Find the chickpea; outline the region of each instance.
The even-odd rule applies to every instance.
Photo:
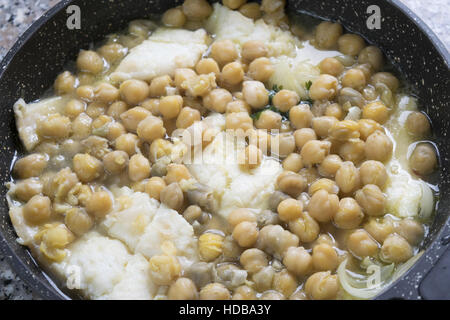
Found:
[[[303,160],[304,166],[311,166],[315,164],[319,164],[323,161],[330,151],[331,143],[328,141],[310,140],[303,146],[300,153]]]
[[[212,12],[212,8],[209,3],[205,0],[185,0],[182,6],[183,13],[185,14],[188,19],[188,20],[199,21],[200,21],[208,17]]]
[[[303,168],[303,163],[300,154],[296,153],[291,153],[287,158],[283,160],[282,165],[284,170],[289,171],[291,171],[297,173]]]
[[[62,249],[74,240],[74,235],[66,228],[64,224],[58,224],[56,225],[50,225],[48,229],[47,227],[44,231],[41,238],[41,242],[40,251],[48,258],[54,261],[60,262],[66,255],[59,250],[56,249]]]
[[[256,222],[243,221],[236,225],[232,233],[233,238],[234,238],[239,245],[239,246],[244,247],[246,248],[251,247],[255,244],[259,233]]]
[[[341,81],[342,81],[342,86],[347,87],[349,87],[357,90],[361,90],[366,84],[366,79],[365,75],[363,71],[357,68],[352,68],[345,72],[345,73]]]
[[[169,300],[198,300],[198,293],[195,284],[191,279],[182,277],[176,280],[170,287],[167,295]]]
[[[161,138],[165,136],[166,132],[163,121],[159,118],[152,115],[148,115],[144,120],[140,121],[137,127],[137,133],[139,137],[145,141],[150,143],[155,140]]]
[[[322,74],[315,80],[313,82],[309,90],[309,94],[312,100],[331,100],[336,96],[337,92],[338,80],[334,77],[330,75],[326,74]]]
[[[280,111],[284,112],[288,112],[293,106],[297,105],[300,100],[300,98],[296,92],[289,90],[287,90],[283,89],[276,93],[273,99],[273,103]]]
[[[295,106],[290,109],[289,114],[289,118],[291,122],[291,123],[296,129],[309,128],[311,127],[313,118],[313,115],[310,109],[309,105],[304,104],[300,104],[302,105]]]
[[[107,107],[106,103],[100,102],[99,101],[95,101],[90,103],[89,103],[86,109],[86,114],[93,119],[95,119],[100,116],[105,114],[106,112]]]
[[[142,155],[140,154],[136,154],[132,156],[131,157],[129,161],[128,172],[129,177],[131,181],[139,181],[148,178],[150,175],[150,164],[149,160]]]
[[[388,177],[387,172],[385,166],[381,162],[373,160],[370,160],[363,162],[359,170],[360,172],[361,181],[363,185],[372,184],[376,185],[380,188],[383,188],[386,182]]]
[[[302,176],[293,172],[286,171],[278,176],[276,183],[278,188],[283,192],[295,198],[296,198],[304,191],[307,186],[307,180]]]
[[[240,157],[239,162],[244,167],[249,169],[253,169],[258,167],[261,163],[262,159],[262,151],[256,146],[252,144],[249,144],[245,149]]]
[[[268,266],[268,261],[267,256],[264,252],[259,249],[253,248],[245,250],[241,255],[240,258],[240,262],[244,269],[248,271],[250,274],[254,274],[260,271],[267,266]]]
[[[298,246],[299,242],[299,238],[294,234],[284,229],[279,225],[266,225],[260,230],[257,243],[257,247],[265,251],[270,254],[274,255],[276,258],[283,257],[289,247],[294,246],[294,247]]]
[[[91,229],[94,223],[93,219],[83,210],[78,208],[73,208],[68,210],[65,217],[64,221],[69,230],[75,234],[75,235],[80,236],[84,234]]]
[[[233,227],[237,226],[239,224],[244,221],[251,222],[256,222],[256,218],[255,214],[248,209],[243,208],[239,208],[234,210],[228,215],[227,220],[229,224]]]
[[[165,180],[159,177],[151,177],[147,182],[145,186],[145,192],[151,197],[159,201],[160,201],[160,195],[162,191],[166,186]]]
[[[422,225],[418,222],[414,220],[410,219],[402,219],[398,224],[395,229],[396,233],[402,237],[406,240],[412,245],[417,245],[422,241],[424,234],[424,229]]]
[[[258,58],[265,57],[268,55],[268,50],[264,42],[256,40],[250,40],[243,44],[242,49],[242,56],[245,60],[250,61],[252,61]]]
[[[184,198],[183,193],[178,183],[172,183],[168,185],[160,192],[160,198],[161,202],[170,208],[179,211],[182,207],[184,202]]]
[[[235,61],[238,57],[238,52],[236,48],[234,43],[230,40],[222,40],[220,41],[216,41],[212,44],[211,49],[211,58],[215,60],[219,65],[224,65],[231,62]]]
[[[168,120],[168,119],[172,119],[176,118],[179,114],[183,105],[183,99],[180,95],[177,95],[173,96],[168,96],[161,98],[159,106],[159,110],[163,117]]]
[[[380,255],[383,260],[390,263],[399,263],[404,262],[410,259],[414,255],[411,245],[401,236],[394,233],[388,236],[384,241],[382,246]]]
[[[210,110],[216,112],[223,113],[227,110],[226,109],[227,104],[231,102],[233,98],[231,94],[228,90],[218,88],[213,90],[207,95],[203,98],[203,102],[205,107]]]
[[[275,71],[275,68],[272,63],[268,58],[264,57],[259,57],[261,58],[257,58],[250,63],[248,69],[248,76],[254,80],[257,81],[264,82],[268,81]]]
[[[101,57],[95,52],[90,50],[81,50],[78,56],[76,61],[77,67],[80,71],[85,71],[93,74],[97,74],[102,72],[103,70],[103,61]]]
[[[307,280],[305,284],[305,291],[309,297],[315,300],[326,300],[335,299],[337,295],[339,288],[338,280],[336,275],[331,275],[330,271],[325,271],[321,272],[317,272],[310,276]]]
[[[361,223],[364,217],[364,215],[360,206],[357,201],[352,198],[342,198],[339,203],[339,209],[336,213],[333,219],[334,223],[338,228],[343,229],[354,229],[358,227]]]
[[[320,174],[321,175],[328,178],[333,178],[343,162],[341,158],[337,155],[331,154],[327,156],[326,156],[319,166],[318,165],[318,170]]]
[[[344,34],[338,39],[338,43],[339,51],[347,55],[355,56],[358,55],[365,46],[365,44],[364,40],[361,36],[354,34]]]
[[[239,8],[239,12],[245,16],[251,19],[257,20],[257,19],[261,18],[262,14],[261,9],[260,11],[260,6],[258,3],[250,2],[252,3],[247,3],[243,5]]]
[[[386,199],[385,195],[381,191],[377,185],[368,184],[361,189],[356,192],[355,197],[356,200],[363,209],[365,213],[371,216],[380,216],[384,214]]]
[[[23,214],[25,219],[29,222],[33,224],[40,224],[50,219],[52,210],[51,209],[51,201],[49,197],[38,195],[34,195],[23,207]]]
[[[267,291],[266,291],[261,295],[260,300],[285,300],[285,298],[283,294],[279,292],[273,290],[269,290]]]
[[[90,214],[97,218],[102,218],[106,216],[106,214],[110,212],[113,206],[113,201],[111,197],[107,191],[98,191],[93,193],[87,201],[86,206],[86,211]]]
[[[107,115],[111,117],[116,120],[119,120],[122,113],[126,112],[128,108],[127,104],[123,101],[116,101],[109,106],[107,111]]]
[[[303,208],[302,202],[289,198],[291,199],[287,199],[280,202],[277,209],[279,216],[281,220],[286,222],[300,218]]]
[[[206,232],[199,237],[198,241],[199,251],[201,256],[203,260],[208,261],[212,261],[219,257],[222,254],[224,239],[222,235]]]
[[[230,85],[237,85],[243,81],[244,79],[244,71],[242,65],[238,62],[230,62],[223,67],[221,75],[221,79],[226,83]]]
[[[243,87],[242,91],[244,99],[251,107],[255,109],[259,109],[265,106],[269,103],[269,94],[263,83],[258,81],[246,81],[243,83]]]
[[[369,119],[361,119],[359,120],[358,121],[359,126],[360,138],[365,141],[366,141],[369,136],[376,131],[383,131],[383,129],[379,123],[373,120]]]
[[[85,102],[82,101],[77,99],[72,99],[65,105],[65,109],[64,111],[67,116],[72,119],[76,117],[80,114],[84,112],[86,108],[86,106]]]
[[[256,293],[250,286],[244,285],[235,289],[232,299],[233,300],[257,300]]]
[[[339,209],[339,200],[338,196],[334,194],[329,194],[326,190],[322,189],[313,194],[308,205],[308,211],[311,216],[315,219],[320,222],[329,222],[333,217]]]
[[[324,243],[320,244],[314,246],[313,250],[312,259],[313,265],[315,270],[320,271],[325,271],[329,270],[332,271],[336,269],[339,263],[338,256],[334,248],[328,244]]]
[[[432,173],[438,165],[438,162],[435,149],[430,143],[419,143],[414,149],[414,150],[409,158],[409,165],[411,169],[415,173],[419,175],[428,175]]]
[[[394,224],[391,218],[371,218],[364,226],[364,228],[374,239],[380,243],[383,243],[386,238],[395,231],[394,228]]]
[[[380,101],[376,101],[368,104],[364,106],[362,114],[363,119],[370,119],[375,121],[381,124],[383,124],[388,120],[389,116],[389,111],[385,105],[381,102]]]
[[[182,164],[178,164],[172,163],[167,166],[167,173],[165,177],[165,181],[168,185],[174,182],[179,182],[182,180],[187,180],[191,178],[191,176],[187,168]]]
[[[42,192],[43,186],[41,182],[37,179],[33,178],[29,178],[24,180],[19,181],[15,184],[14,193],[14,194],[19,200],[23,201],[27,201],[34,196],[39,194]]]
[[[123,171],[127,166],[129,161],[129,157],[127,153],[123,151],[113,151],[106,154],[103,159],[103,165],[106,170],[112,174],[117,174]]]
[[[57,76],[54,83],[54,89],[56,93],[60,95],[73,92],[75,89],[76,83],[76,79],[73,75],[73,74],[68,71],[65,71]]]
[[[341,191],[346,194],[352,193],[358,189],[360,185],[360,175],[358,170],[351,161],[346,161],[341,164],[335,175],[335,180]]]
[[[271,110],[266,110],[262,112],[261,113],[259,117],[255,122],[255,126],[259,129],[273,130],[274,129],[280,129],[282,120],[282,116],[278,113]]]
[[[135,134],[127,133],[116,138],[115,142],[115,146],[116,150],[125,151],[130,156],[131,156],[136,153],[136,151],[138,148],[138,138]]]
[[[392,153],[393,149],[393,144],[391,140],[387,135],[380,131],[376,131],[368,137],[366,141],[365,148],[365,152],[367,159],[371,160],[375,160],[383,162],[387,161],[390,157]]]
[[[317,136],[314,130],[310,128],[303,128],[299,129],[294,132],[294,136],[295,142],[297,149],[301,150],[305,144],[309,141],[313,140],[317,140]]]
[[[302,277],[309,273],[312,269],[312,258],[310,254],[302,247],[289,247],[283,259],[283,264],[286,266],[287,270],[291,272],[297,276]]]
[[[329,21],[324,21],[319,24],[316,28],[315,33],[315,44],[318,48],[323,49],[330,49],[336,46],[338,40],[342,34],[343,30],[341,25],[337,23],[327,22]]]
[[[316,220],[310,216],[310,214],[306,212],[303,212],[300,218],[289,222],[289,230],[299,237],[300,241],[307,243],[314,241],[317,237],[320,231],[320,227]]]
[[[230,292],[228,290],[223,284],[219,283],[210,283],[201,289],[200,294],[200,300],[230,300],[231,298]]]
[[[379,84],[383,84],[387,86],[392,92],[396,92],[399,86],[399,80],[392,74],[388,72],[379,72],[375,74],[370,78],[370,84],[371,84],[375,87]]]
[[[170,141],[162,139],[157,139],[151,143],[149,151],[149,158],[153,163],[164,157],[169,156],[172,151],[173,144]]]
[[[114,63],[118,61],[124,57],[127,52],[127,49],[120,44],[118,43],[113,43],[105,45],[101,46],[98,51],[101,56],[107,61],[110,63]]]
[[[328,136],[330,132],[330,130],[334,127],[340,127],[339,123],[341,123],[334,117],[320,116],[322,117],[317,117],[312,120],[312,127],[317,135],[318,136],[322,138],[324,138]]]
[[[207,74],[214,73],[216,76],[220,74],[220,69],[217,63],[214,59],[210,58],[205,58],[200,60],[197,64],[195,68],[197,73],[200,74]]]
[[[56,113],[57,114],[51,114],[47,116],[45,120],[39,121],[37,124],[37,133],[41,136],[46,138],[55,139],[61,139],[66,138],[70,135],[71,131],[71,122],[69,118]]]
[[[76,174],[79,179],[84,183],[92,181],[98,178],[102,175],[103,171],[103,163],[96,158],[88,154],[76,154],[73,158],[73,167]]]
[[[48,161],[47,157],[43,154],[38,153],[34,153],[24,157],[20,159],[15,162],[13,172],[18,178],[23,179],[34,177],[38,177],[44,170],[47,167]]]
[[[339,188],[334,181],[329,179],[323,178],[321,178],[312,183],[309,188],[309,195],[313,195],[316,192],[320,190],[326,190],[328,193],[333,194],[338,194],[339,192]]]
[[[355,163],[358,163],[362,161],[365,155],[365,142],[360,139],[350,139],[339,146],[338,152],[341,157],[346,161],[351,161]]]
[[[153,79],[150,84],[149,89],[149,95],[154,98],[163,96],[167,95],[167,88],[173,85],[173,79],[168,75],[163,75],[165,76],[160,76]],[[180,78],[185,78],[183,81],[195,74],[194,70],[188,69],[177,69],[174,74]],[[182,81],[179,78],[178,81]]]
[[[345,120],[341,121],[335,122],[329,130],[329,134],[330,138],[337,140],[344,141],[351,139],[355,139],[359,138],[360,135],[359,130],[359,126],[358,122],[351,120]]]
[[[347,247],[350,252],[354,255],[361,258],[369,256],[375,256],[378,251],[378,245],[376,241],[372,239],[366,231],[362,229],[354,230],[348,237],[347,242]]]
[[[93,100],[95,95],[94,91],[94,87],[93,87],[89,85],[82,85],[76,88],[76,95],[83,100],[87,101],[91,101]]]
[[[110,103],[115,101],[119,99],[120,98],[119,89],[108,83],[101,83],[95,87],[94,90],[94,99],[97,101],[105,103]]]
[[[321,71],[322,74],[328,74],[332,76],[336,77],[342,73],[344,69],[344,67],[342,63],[338,60],[334,58],[330,57],[326,58],[320,62],[319,67]]]
[[[124,101],[130,105],[136,105],[145,100],[149,96],[150,90],[148,84],[141,80],[131,79],[123,82],[120,86],[119,91],[121,96]]]
[[[334,117],[339,120],[343,120],[344,116],[344,112],[342,107],[338,104],[336,103],[332,103],[326,107],[325,114],[325,116],[330,117]]]
[[[181,28],[186,22],[186,17],[183,11],[180,7],[175,7],[177,8],[172,8],[167,10],[163,15],[162,17],[162,21],[165,26],[177,28]]]
[[[361,50],[358,57],[358,62],[361,64],[370,64],[375,71],[379,71],[382,67],[384,63],[383,54],[380,49],[374,46],[368,46]]]
[[[350,104],[352,106],[356,106],[360,108],[364,106],[365,101],[363,95],[358,91],[352,88],[348,87],[344,87],[339,91],[338,102],[342,106]]]
[[[244,131],[245,132],[253,128],[253,120],[249,115],[247,112],[237,112],[233,113],[227,114],[226,119],[226,123],[225,125],[226,129],[234,130],[238,130],[239,129]]]
[[[408,116],[405,124],[408,131],[411,134],[418,137],[422,137],[428,135],[430,131],[430,123],[426,115],[420,112],[411,112]]]
[[[181,274],[181,266],[178,260],[175,256],[163,255],[155,255],[150,258],[149,263],[150,274],[153,281],[158,285],[164,285],[164,286],[172,284],[174,280],[178,278]]]
[[[296,280],[295,276],[285,269],[284,269],[280,272],[276,273],[273,279],[273,286],[275,290],[281,293],[285,296],[289,296],[295,291],[298,286],[297,280]]]

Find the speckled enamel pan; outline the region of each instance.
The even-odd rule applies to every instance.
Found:
[[[440,277],[439,259],[443,257],[450,241],[450,143],[446,140],[450,130],[450,73],[449,69],[450,55],[444,46],[430,29],[413,13],[397,0],[330,0],[324,1],[310,0],[288,1],[288,11],[297,11],[326,19],[340,22],[351,31],[361,34],[369,42],[381,48],[394,65],[398,74],[402,75],[413,87],[418,96],[420,107],[432,118],[434,138],[440,152],[441,164],[439,173],[432,179],[439,182],[440,194],[435,219],[423,244],[425,252],[413,267],[380,295],[378,299],[415,299],[436,297],[436,290],[428,290],[431,286],[425,281],[436,276],[449,287],[450,277]],[[0,254],[7,257],[14,270],[44,299],[63,299],[78,298],[71,293],[61,291],[34,261],[27,249],[16,242],[16,235],[9,219],[5,184],[10,178],[10,164],[16,153],[20,153],[22,148],[16,131],[12,106],[19,97],[29,101],[37,99],[52,83],[67,61],[74,60],[80,48],[87,48],[91,42],[101,40],[107,34],[124,28],[130,20],[164,12],[182,1],[154,0],[123,0],[119,1],[101,0],[66,0],[60,2],[31,26],[19,39],[0,64],[0,138],[2,150],[0,156],[1,201],[0,206]],[[77,5],[81,11],[81,29],[68,30],[66,24],[69,15],[66,10],[69,5]],[[381,9],[381,29],[369,29],[366,24],[369,17],[368,7],[375,5]]]

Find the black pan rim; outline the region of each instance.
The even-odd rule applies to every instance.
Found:
[[[407,290],[411,290],[417,293],[416,298],[421,299],[416,285],[413,281],[408,281],[409,277],[416,276],[424,277],[449,246],[442,241],[446,235],[450,235],[450,217],[448,217],[446,222],[436,236],[436,238],[413,266],[391,285],[384,289],[375,299],[390,299],[401,298],[398,293]],[[30,272],[26,263],[16,256],[14,251],[9,245],[0,231],[0,252],[18,276],[28,284],[32,288],[34,293],[38,293],[42,298],[52,300],[70,300],[71,298],[65,294],[55,285],[51,279],[47,276],[48,282],[39,280]],[[7,53],[0,63],[0,82],[5,72],[17,53],[21,50],[25,43],[31,39],[48,20],[72,3],[76,0],[62,0],[46,12],[31,25],[17,40]],[[385,0],[396,7],[414,24],[418,27],[421,31],[430,41],[443,59],[448,68],[450,64],[450,53],[444,44],[425,22],[399,0]],[[1,214],[8,214],[6,211]]]

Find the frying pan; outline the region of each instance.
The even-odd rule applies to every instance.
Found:
[[[396,299],[449,298],[447,289],[439,292],[439,287],[446,288],[450,287],[450,276],[442,274],[447,269],[449,258],[445,256],[450,240],[450,222],[449,218],[450,198],[450,145],[447,141],[450,119],[449,105],[450,73],[449,69],[450,55],[444,46],[427,26],[413,13],[397,0],[341,0],[327,1],[307,0],[287,1],[287,11],[304,13],[329,20],[341,22],[349,31],[359,33],[370,43],[377,45],[393,63],[398,75],[402,75],[413,87],[423,111],[427,113],[433,124],[433,138],[440,152],[440,170],[431,180],[439,183],[440,193],[434,220],[421,246],[425,252],[413,267],[377,297],[377,299]],[[7,191],[3,184],[10,180],[11,162],[15,156],[23,151],[16,131],[12,106],[17,99],[22,98],[32,102],[44,93],[67,62],[75,59],[80,48],[88,48],[90,43],[103,39],[106,34],[123,29],[130,20],[162,13],[169,8],[181,4],[182,0],[94,0],[65,0],[56,5],[31,26],[19,39],[0,64],[0,139],[1,143],[0,164],[0,254],[7,257],[13,269],[44,299],[65,299],[78,298],[71,293],[58,289],[53,281],[35,262],[26,248],[16,242],[16,236],[8,216],[8,208],[5,196]],[[81,29],[68,29],[66,23],[70,13],[66,11],[69,5],[78,5],[81,13]],[[369,16],[368,6],[377,5],[381,10],[381,29],[369,29],[366,23]]]

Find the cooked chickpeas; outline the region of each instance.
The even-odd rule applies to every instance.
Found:
[[[291,153],[287,158],[283,160],[282,165],[284,170],[298,173],[303,167],[303,163],[300,154],[296,153]]]
[[[334,194],[329,194],[326,190],[322,189],[314,193],[311,198],[308,205],[308,211],[311,216],[315,219],[320,222],[328,222],[332,220],[336,213],[339,209],[339,200],[338,196]]]
[[[244,221],[251,222],[256,222],[256,218],[255,214],[248,209],[243,208],[239,208],[234,210],[228,215],[227,220],[229,224],[233,227],[237,226],[239,224]]]
[[[346,161],[351,161],[355,163],[360,163],[363,159],[365,155],[365,142],[360,139],[356,138],[357,139],[351,139],[345,142],[341,145],[338,148],[338,152],[342,159]]]
[[[305,166],[311,166],[315,164],[319,164],[323,161],[330,151],[331,143],[327,141],[315,140],[311,140],[307,142],[304,145],[301,150],[301,155],[303,162]]]
[[[151,177],[147,182],[145,186],[145,192],[151,197],[159,201],[160,201],[160,195],[162,191],[166,186],[165,180],[159,177]]]
[[[252,19],[256,20],[262,17],[262,13],[260,9],[260,5],[257,3],[253,2],[242,5],[243,6],[239,8],[239,12],[245,16]]]
[[[279,225],[265,225],[260,231],[257,243],[257,247],[263,250],[268,253],[276,256],[277,257],[283,257],[289,247],[294,246],[294,247],[298,246],[299,242],[299,238],[294,234],[284,229]]]
[[[110,103],[119,99],[120,98],[119,89],[118,89],[112,85],[111,84],[102,82],[94,88],[94,99],[97,101],[105,103]]]
[[[87,201],[86,206],[86,211],[97,218],[102,218],[111,211],[113,204],[111,197],[107,191],[98,191],[93,193]]]
[[[266,110],[262,112],[261,113],[259,117],[255,122],[255,126],[259,129],[273,130],[274,129],[280,129],[282,120],[282,116],[278,113],[271,110]]]
[[[410,219],[404,219],[399,222],[395,229],[396,233],[401,236],[406,240],[412,245],[418,245],[421,241],[423,239],[424,233],[424,229],[422,225],[418,222],[414,220]]]
[[[378,251],[378,245],[375,240],[374,241],[364,229],[360,229],[353,232],[348,236],[347,243],[347,247],[351,253],[361,258],[369,256],[374,256]]]
[[[129,157],[127,153],[123,151],[112,151],[105,155],[103,159],[103,163],[104,167],[108,172],[113,174],[117,174],[121,172],[127,167],[129,159]]]
[[[314,241],[317,237],[320,231],[320,227],[317,221],[313,218],[306,212],[303,212],[300,218],[289,222],[289,230],[299,237],[300,241],[307,243]]]
[[[386,217],[384,218],[372,218],[364,225],[364,229],[369,233],[371,237],[380,243],[383,243],[386,238],[395,231],[394,228],[394,224],[391,218]]]
[[[14,194],[19,200],[23,201],[27,201],[34,196],[40,194],[42,191],[43,187],[42,182],[35,178],[29,178],[16,182],[14,190]]]
[[[338,39],[338,43],[339,51],[340,51],[345,54],[353,56],[358,55],[365,46],[365,44],[364,40],[361,36],[354,34],[344,34]]]
[[[88,154],[76,154],[73,159],[73,168],[79,179],[84,183],[92,181],[98,178],[102,175],[103,171],[103,163],[96,158]]]
[[[211,91],[208,95],[203,98],[203,102],[205,107],[210,110],[221,113],[225,113],[227,105],[231,102],[233,98],[231,93],[227,90],[218,88]]]
[[[383,84],[387,86],[392,92],[396,92],[399,86],[399,80],[392,74],[388,72],[379,72],[371,76],[370,83],[371,84],[376,87],[379,84]]]
[[[360,206],[357,201],[352,198],[342,198],[339,203],[339,208],[333,218],[334,223],[338,228],[343,229],[354,229],[360,225],[364,217],[364,215]]]
[[[413,251],[409,243],[402,237],[396,234],[392,234],[387,237],[383,243],[380,254],[382,259],[390,263],[399,263],[404,262],[410,259],[413,255]]]
[[[177,118],[176,123],[177,128],[181,128],[185,129],[191,126],[194,122],[202,120],[201,119],[201,115],[199,111],[195,109],[189,107],[185,107],[183,108],[182,108]]]
[[[163,121],[159,118],[151,115],[148,115],[144,120],[140,121],[137,127],[137,133],[139,137],[145,141],[150,143],[155,140],[161,138],[165,136],[166,132]]]
[[[250,274],[254,274],[262,270],[262,269],[268,265],[268,261],[266,255],[262,250],[254,248],[253,248],[245,250],[241,255],[240,258],[240,262],[246,271],[247,270]]]
[[[255,290],[250,287],[246,285],[244,285],[235,289],[232,299],[233,300],[256,300],[256,294]]]
[[[359,120],[358,121],[359,126],[360,138],[365,141],[366,141],[369,136],[376,131],[383,131],[383,129],[379,123],[373,120],[369,119],[361,119]]]
[[[283,192],[295,198],[296,198],[304,191],[307,186],[307,180],[302,176],[293,172],[286,171],[278,176],[276,183],[277,187]]]
[[[310,109],[309,105],[304,104],[300,104],[300,105],[292,107],[289,112],[289,118],[291,122],[291,123],[296,129],[309,128],[311,127],[313,118],[313,115]]]
[[[112,44],[108,44],[104,45],[98,49],[99,54],[106,60],[110,63],[114,63],[124,57],[127,51],[127,49],[120,44],[118,43],[110,43]]]
[[[25,219],[29,222],[33,224],[40,224],[48,220],[51,216],[51,201],[49,197],[39,195],[35,195],[24,205],[23,210],[23,214]]]
[[[17,175],[20,179],[24,179],[32,177],[36,177],[40,175],[47,166],[48,162],[47,157],[43,154],[38,153],[34,153],[20,159],[15,162],[13,171],[15,175]]]
[[[317,136],[314,130],[310,128],[302,128],[295,131],[294,134],[295,143],[298,150],[301,150],[305,144],[309,141],[313,140],[317,140]]]
[[[239,245],[240,246],[245,248],[252,247],[256,242],[259,233],[256,222],[243,221],[236,225],[232,233],[233,238],[234,238]]]
[[[284,112],[288,112],[293,106],[297,105],[300,100],[300,99],[299,95],[295,92],[290,90],[287,90],[283,89],[276,93],[274,97],[273,98],[273,103],[280,111]]]
[[[310,254],[302,247],[289,247],[283,259],[283,264],[286,266],[287,270],[300,277],[304,276],[309,273],[312,269],[312,258]]]
[[[254,60],[249,64],[248,71],[248,76],[253,79],[257,81],[265,82],[268,81],[275,71],[275,69],[273,65],[269,59],[265,57],[261,57]]]
[[[161,190],[160,195],[160,201],[166,205],[170,208],[178,211],[179,210],[181,209],[183,205],[184,199],[183,193],[178,183],[171,183]]]
[[[90,50],[81,50],[76,61],[77,67],[80,71],[84,71],[89,72],[93,74],[97,74],[103,71],[103,61],[101,57],[95,52]]]
[[[315,44],[318,48],[323,49],[330,49],[336,46],[338,39],[342,35],[343,29],[341,25],[337,23],[327,22],[329,21],[324,21],[319,24],[316,28],[315,33]]]
[[[363,162],[359,170],[360,172],[361,182],[363,185],[372,184],[376,185],[380,188],[383,188],[386,182],[388,177],[387,172],[385,166],[381,162],[373,160],[370,160]]]
[[[170,285],[177,278],[181,275],[181,266],[177,258],[177,257],[169,255],[155,255],[150,258],[149,263],[150,275],[152,280],[158,285]]]
[[[210,283],[201,289],[200,294],[200,300],[230,300],[231,298],[230,292],[228,290],[223,284],[219,283]]]
[[[70,134],[72,130],[71,126],[71,122],[69,118],[56,113],[57,114],[52,114],[46,117],[46,119],[38,122],[36,130],[38,134],[44,138],[57,139],[67,138]]]
[[[83,100],[87,101],[91,101],[93,100],[95,95],[94,91],[94,87],[93,87],[89,85],[80,85],[76,90],[76,95]]]
[[[335,175],[335,180],[341,191],[346,194],[350,194],[358,189],[360,185],[360,175],[358,170],[352,162],[346,161],[341,164]]]
[[[180,7],[176,7],[178,8],[173,8],[169,9],[164,13],[162,17],[162,21],[165,26],[177,28],[181,28],[186,22],[186,17],[183,11]]]
[[[336,77],[341,74],[344,69],[344,67],[342,63],[338,60],[334,58],[330,57],[328,57],[321,61],[319,65],[320,70],[322,74],[328,74],[332,76]]]
[[[335,249],[331,245],[324,243],[313,246],[312,260],[313,264],[315,270],[320,271],[328,271],[328,270],[332,271],[336,269],[339,263],[338,256]]]
[[[173,82],[172,78],[168,75],[164,75],[152,79],[149,88],[149,95],[154,98],[163,96],[168,95],[167,88],[172,86]],[[192,75],[196,75],[194,71],[190,69],[178,69],[174,72],[176,76],[187,79]],[[181,82],[181,79],[177,80]]]
[[[202,58],[197,64],[195,68],[197,73],[200,74],[208,74],[213,73],[217,75],[220,73],[220,69],[217,63],[214,59],[210,58]]]
[[[283,221],[287,222],[296,219],[300,217],[302,213],[303,207],[302,203],[300,201],[293,199],[287,199],[280,202],[277,209],[279,216],[279,218]]]
[[[238,52],[234,43],[230,40],[220,40],[222,41],[217,41],[212,44],[211,49],[211,58],[215,60],[219,65],[224,65],[231,62],[235,61],[238,57]]]
[[[366,84],[366,79],[365,74],[361,70],[356,68],[352,68],[345,72],[345,73],[341,81],[343,87],[349,87],[357,90],[361,90]]]
[[[361,50],[358,57],[358,62],[361,64],[366,64],[366,63],[370,64],[375,71],[379,71],[382,67],[384,63],[383,54],[380,49],[374,46],[368,46]]]
[[[177,279],[170,287],[167,295],[169,300],[198,300],[198,293],[195,284],[191,279],[182,277]]]
[[[419,143],[414,149],[414,150],[409,158],[409,165],[412,171],[419,175],[426,175],[430,174],[434,171],[438,164],[435,148],[431,144],[427,143]]]
[[[121,119],[123,124],[127,130],[132,132],[136,132],[139,125],[144,119],[149,118],[153,120],[154,118],[158,119],[160,118],[153,117],[150,112],[146,109],[141,107],[135,107],[133,108],[128,110],[120,115],[120,119]],[[141,127],[141,132],[143,129],[143,127]]]
[[[206,232],[199,237],[198,242],[199,252],[203,260],[208,261],[212,261],[219,257],[222,253],[224,240],[224,237],[218,234],[210,233],[211,232]]]
[[[250,40],[243,44],[242,49],[242,57],[248,61],[252,61],[258,58],[265,57],[268,55],[268,50],[264,42],[256,40]]]
[[[267,105],[269,101],[269,94],[263,83],[258,81],[246,81],[243,83],[243,87],[242,91],[244,99],[251,107],[255,109],[259,109]]]
[[[274,278],[273,279],[273,288],[277,291],[284,295],[283,296],[288,297],[295,291],[298,286],[298,284],[295,276],[285,269],[283,269],[283,270],[275,274]]]
[[[331,275],[330,270],[325,272],[317,272],[310,276],[307,280],[305,284],[305,291],[312,299],[317,300],[324,300],[335,299],[337,295],[339,288],[338,280],[336,275]]]
[[[368,104],[364,106],[362,116],[365,119],[370,119],[375,121],[381,124],[383,124],[388,120],[389,116],[389,111],[385,105],[382,102],[378,101],[377,102],[373,102]]]
[[[386,197],[381,191],[377,185],[367,184],[361,189],[356,192],[355,197],[356,200],[366,214],[372,216],[379,216],[383,215],[386,203]]]
[[[172,119],[176,118],[179,114],[183,105],[183,99],[182,97],[178,95],[173,95],[175,96],[168,96],[161,98],[159,106],[159,111],[162,115],[164,119]]]
[[[184,13],[189,20],[198,21],[202,20],[208,17],[212,12],[212,8],[209,3],[205,0],[185,0],[182,6],[182,9]]]
[[[312,127],[317,135],[318,136],[322,138],[328,137],[329,134],[331,129],[336,126],[339,126],[339,122],[335,117],[321,116],[319,117],[315,117],[312,121]]]
[[[334,77],[330,75],[326,74],[322,74],[315,80],[313,82],[309,90],[309,94],[312,100],[331,100],[336,96],[337,92],[338,80]]]
[[[115,148],[118,150],[125,151],[130,156],[131,156],[137,152],[138,146],[138,139],[137,135],[130,133],[126,133],[116,138],[115,143]]]
[[[144,100],[148,97],[149,93],[149,87],[147,83],[141,80],[130,79],[132,80],[127,80],[122,83],[119,90],[121,95],[122,99],[130,105],[136,105]]]
[[[312,183],[310,186],[308,191],[309,195],[313,195],[316,192],[323,189],[324,190],[331,194],[337,194],[339,193],[339,189],[335,182],[332,180],[325,178],[320,178]]]
[[[231,113],[227,114],[226,119],[225,125],[226,129],[235,130],[243,130],[245,134],[245,132],[253,128],[253,121],[252,119],[247,112],[234,112],[236,113]]]
[[[135,154],[130,158],[128,168],[128,174],[131,181],[139,181],[149,177],[150,173],[150,163],[148,159],[147,158],[140,154]]]
[[[393,144],[391,140],[387,135],[380,131],[376,131],[368,137],[365,144],[365,154],[367,159],[372,160],[376,160],[382,162],[384,162],[388,160],[392,154],[393,148]]]
[[[221,75],[221,80],[230,85],[236,85],[242,82],[244,78],[244,71],[242,65],[238,62],[230,62],[223,67]]]
[[[94,223],[93,219],[83,210],[79,208],[73,208],[68,210],[65,217],[64,221],[69,230],[75,234],[75,235],[80,236],[87,232],[87,231],[91,229]]]
[[[80,114],[85,111],[86,107],[85,101],[84,103],[83,101],[76,99],[71,99],[65,106],[65,107],[64,111],[67,116],[72,119],[76,117]]]
[[[413,112],[408,115],[405,125],[409,133],[417,137],[422,137],[427,135],[430,131],[430,123],[426,115],[420,112]]]
[[[337,155],[333,154],[329,154],[331,155],[326,156],[319,166],[318,165],[318,170],[320,174],[321,175],[328,178],[333,178],[343,162],[341,158]]]
[[[76,79],[69,71],[65,71],[57,76],[54,83],[54,89],[57,94],[61,94],[70,93],[74,91],[76,84]]]

